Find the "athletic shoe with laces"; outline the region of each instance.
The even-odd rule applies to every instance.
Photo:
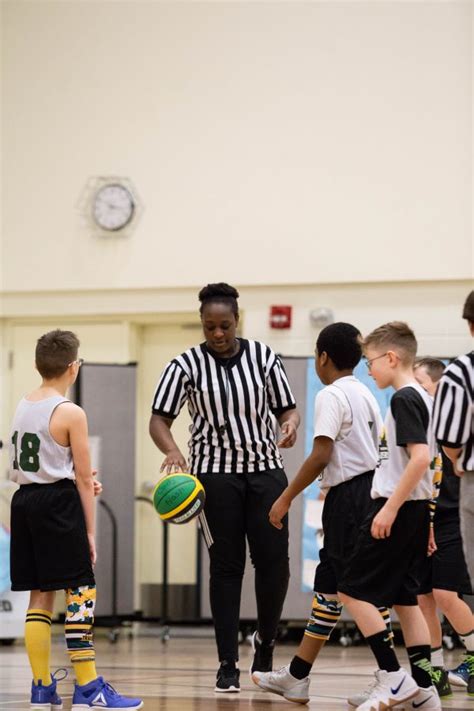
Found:
[[[448,672],[444,668],[440,667],[432,667],[430,674],[433,685],[435,686],[438,693],[439,697],[443,699],[452,698],[453,694],[449,681],[448,676]]]
[[[384,711],[394,706],[399,706],[403,703],[415,697],[418,693],[419,689],[413,678],[401,667],[397,672],[388,672],[384,670],[378,670],[375,672],[376,682],[372,689],[369,697],[361,704],[357,707],[357,711]]]
[[[459,666],[454,669],[448,671],[448,677],[450,684],[454,686],[466,688],[468,684],[469,674],[469,669],[467,664],[464,660]]]
[[[110,710],[119,711],[123,709],[139,709],[143,707],[143,703],[140,699],[127,697],[121,695],[108,683],[100,676],[88,684],[79,686],[76,682],[71,706],[72,711],[81,711],[84,709],[91,709],[94,711],[99,711],[104,708]]]
[[[236,693],[240,692],[240,670],[233,664],[222,662],[217,672],[216,681],[216,685],[214,691],[220,693]]]
[[[421,709],[421,711],[442,711],[442,705],[436,687],[433,685],[428,688],[420,688],[416,696],[407,702],[404,703],[403,707],[397,706],[397,711],[401,711],[402,708],[405,711],[416,711],[417,709]]]
[[[440,700],[435,686],[432,686],[427,689],[421,689],[420,687],[416,696],[400,705],[396,706],[397,711],[416,711],[416,709],[421,708],[427,711],[439,711],[442,709]],[[348,703],[352,706],[356,706],[356,701],[360,707],[368,698],[370,693],[377,682],[376,680],[367,690],[348,699]]]
[[[347,701],[350,706],[357,707],[364,703],[370,696],[378,682],[376,678],[375,680],[370,683],[366,689],[357,694],[355,694],[348,698]]]
[[[467,651],[465,659],[465,663],[468,668],[468,673],[467,692],[468,696],[474,697],[474,654]]]
[[[48,685],[43,685],[42,680],[38,680],[38,684],[35,684],[32,680],[30,709],[33,711],[59,711],[63,708],[62,699],[56,692],[57,682],[63,680],[67,675],[67,670],[62,668],[55,671],[51,676],[51,683]],[[64,672],[63,676],[59,677],[57,676],[59,672]]]
[[[249,672],[251,676],[254,671],[268,672],[272,671],[273,665],[273,654],[275,642],[274,640],[269,644],[264,644],[261,640],[256,630],[251,639],[251,644],[253,652],[253,660]]]
[[[309,702],[309,691],[310,679],[307,677],[301,680],[297,679],[291,675],[289,670],[290,666],[288,665],[277,671],[265,672],[256,671],[252,673],[252,679],[254,683],[264,690],[270,692],[283,696],[286,700],[296,703],[304,704]]]

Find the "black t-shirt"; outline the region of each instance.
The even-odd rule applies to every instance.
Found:
[[[452,515],[459,512],[459,500],[460,478],[454,474],[452,463],[446,455],[442,451],[442,477],[439,494],[436,503],[435,517],[439,515],[447,514]]]
[[[392,396],[390,407],[387,411],[379,448],[380,462],[374,476],[374,480],[371,494],[372,498],[382,497],[387,498],[394,492],[409,462],[408,445],[420,445],[427,446],[431,460],[422,477],[410,493],[408,500],[430,500],[433,493],[433,482],[436,447],[430,424],[433,400],[419,384],[414,381],[403,386]]]
[[[412,387],[404,387],[394,393],[390,403],[391,410],[395,423],[397,445],[404,447],[409,444],[427,444],[427,431],[429,426],[430,414],[424,401],[420,394]]]

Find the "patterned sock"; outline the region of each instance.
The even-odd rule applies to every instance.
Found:
[[[65,633],[67,648],[75,673],[78,685],[82,686],[96,679],[97,675],[95,663],[95,651],[93,641],[93,633],[94,611],[96,599],[96,586],[85,586],[66,590],[66,610]]]
[[[51,635],[51,627],[52,613],[45,610],[29,608],[27,612],[25,626],[25,643],[35,684],[41,681],[44,686],[51,684],[50,663]]]
[[[412,677],[420,688],[429,688],[432,684],[432,678],[431,674],[432,670],[431,661],[431,650],[429,645],[419,645],[411,647],[407,647],[407,652],[410,662]]]
[[[433,667],[441,668],[445,668],[443,648],[439,647],[437,648],[431,648],[431,663]]]
[[[466,634],[459,634],[459,636],[467,651],[470,653],[474,652],[474,631],[472,631]]]
[[[379,669],[389,672],[399,671],[400,667],[394,650],[393,643],[386,630],[377,633],[366,638],[366,641],[369,645],[378,663]]]

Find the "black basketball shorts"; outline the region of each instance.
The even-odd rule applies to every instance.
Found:
[[[11,578],[13,591],[26,591],[33,590],[50,591],[95,584],[83,511],[79,494],[75,485],[71,480],[62,480],[52,484],[36,484],[22,485],[14,494],[11,507]]]
[[[457,592],[458,594],[469,595],[473,594],[463,550],[463,544],[461,535],[458,511],[454,509],[454,515],[450,512],[444,512],[436,511],[434,522],[434,532],[437,549],[433,555],[425,559],[420,576],[420,583],[419,594],[431,593],[434,588],[444,590]]]
[[[371,527],[373,519],[387,501],[384,497],[373,501],[372,509],[361,528],[357,539],[355,552],[351,559],[339,587],[339,591],[359,600],[366,601],[378,607],[391,607],[395,605],[416,605],[419,588],[419,572],[427,551],[429,531],[429,517],[428,502],[424,500],[408,501],[400,508],[391,530],[390,537],[383,539],[374,539],[371,534]]]
[[[349,480],[338,485],[331,487],[325,499],[323,508],[322,521],[324,536],[324,544],[319,553],[320,561],[316,568],[314,583],[314,591],[328,594],[337,592],[339,582],[342,578],[354,552],[359,530],[373,504],[370,494],[374,472],[370,471],[356,476]]]

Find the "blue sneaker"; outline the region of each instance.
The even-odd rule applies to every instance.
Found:
[[[72,711],[80,711],[84,709],[91,709],[95,711],[99,711],[104,708],[118,711],[122,709],[142,709],[143,703],[140,699],[125,697],[116,692],[116,690],[100,676],[97,679],[82,686],[76,684],[72,701]]]
[[[56,693],[57,682],[63,680],[67,675],[67,669],[58,669],[51,677],[51,683],[48,685],[43,685],[42,680],[38,680],[38,685],[32,682],[31,693],[31,700],[30,709],[33,711],[46,711],[59,711],[63,709],[62,698]],[[61,670],[65,674],[59,678],[56,676]]]
[[[454,669],[450,670],[448,676],[451,685],[466,688],[468,684],[469,676],[469,667],[466,661],[460,664]]]

